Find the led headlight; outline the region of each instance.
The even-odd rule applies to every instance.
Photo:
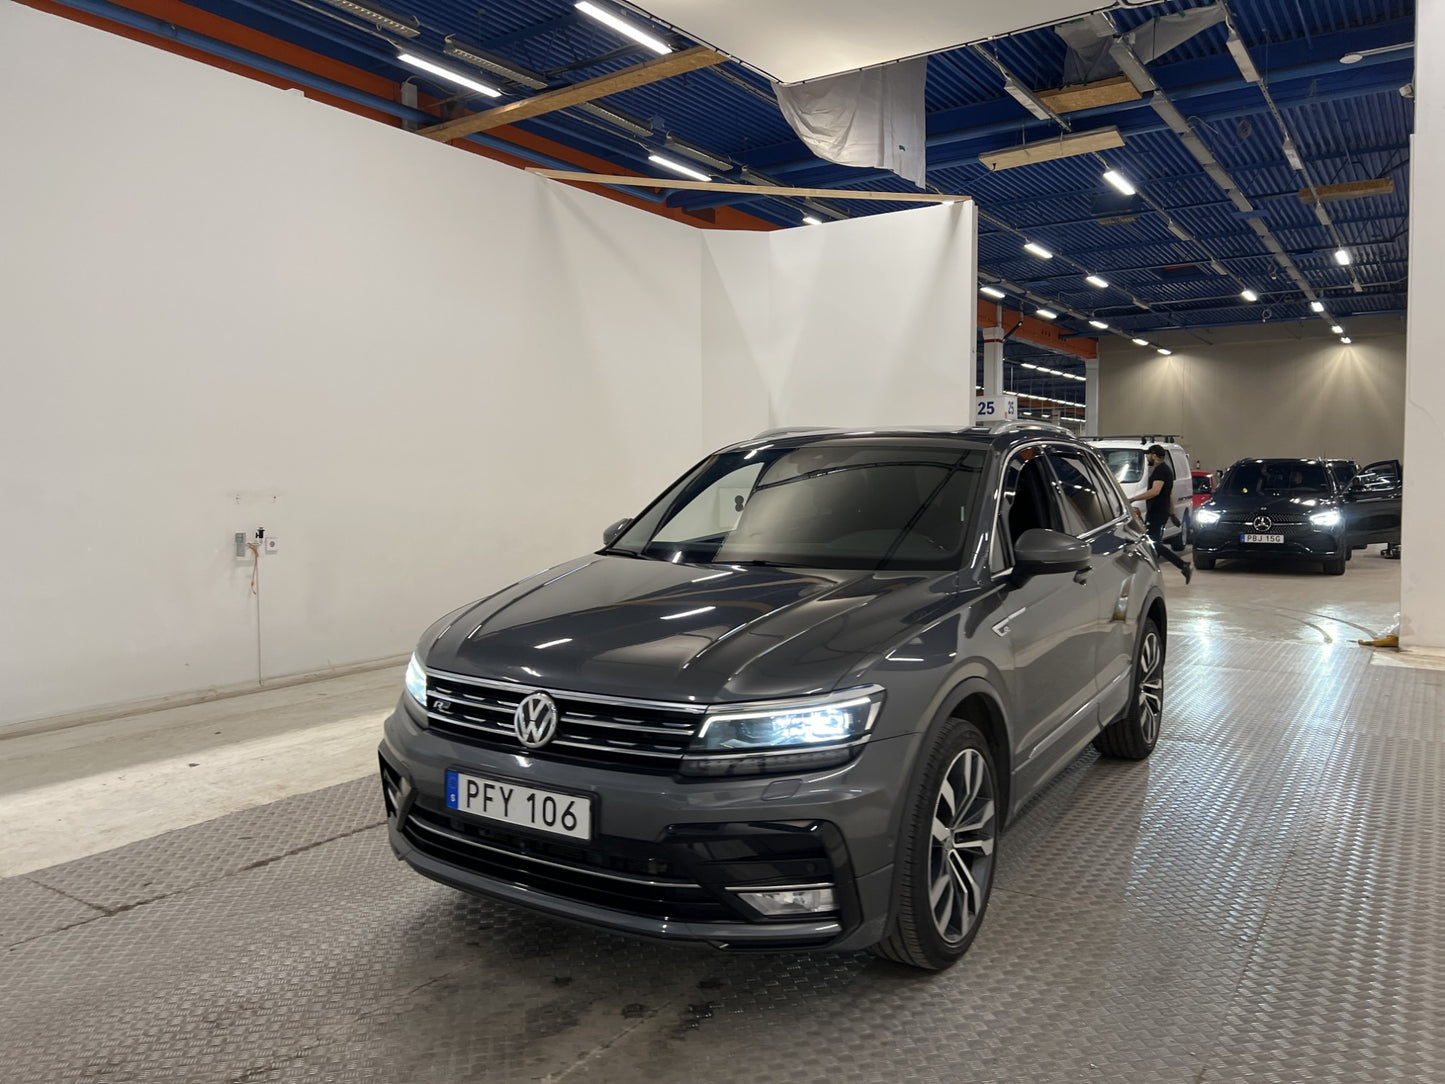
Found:
[[[1309,520],[1312,525],[1323,528],[1330,528],[1337,527],[1342,521],[1341,512],[1337,509],[1328,509],[1310,514]]]
[[[407,667],[404,681],[406,690],[415,701],[424,708],[426,707],[427,689],[426,673],[414,653],[410,659]]]
[[[721,707],[710,712],[681,765],[682,774],[713,776],[749,775],[817,769],[838,765],[851,759],[868,736],[883,700],[883,688],[869,685],[807,700],[781,701]]]
[[[1196,527],[1207,527],[1212,526],[1219,522],[1221,515],[1218,511],[1200,507],[1193,513],[1193,517]]]

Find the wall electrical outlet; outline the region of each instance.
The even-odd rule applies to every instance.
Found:
[[[269,536],[264,539],[264,552],[268,554],[273,554],[278,552],[278,546],[277,539]]]

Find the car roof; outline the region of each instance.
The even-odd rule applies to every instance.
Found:
[[[1004,451],[1016,446],[1043,440],[1049,440],[1087,448],[1086,443],[1065,429],[1043,423],[1013,422],[991,427],[933,427],[823,428],[798,427],[767,430],[757,436],[725,447],[722,451],[742,450],[764,446],[801,447],[811,443],[826,441],[877,439],[889,440],[932,439],[965,446]]]

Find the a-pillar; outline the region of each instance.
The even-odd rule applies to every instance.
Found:
[[[1085,376],[1085,419],[1084,436],[1099,436],[1099,362],[1098,357],[1084,360]]]
[[[1445,296],[1445,263],[1438,256],[1445,248],[1445,206],[1425,195],[1445,190],[1445,4],[1423,3],[1416,7],[1415,131],[1411,139],[1411,191],[1418,196],[1411,201],[1409,228],[1409,266],[1410,304],[1408,309],[1404,433],[1404,498],[1402,543],[1400,647],[1445,655],[1445,569],[1441,557],[1441,539],[1445,537],[1445,502],[1439,500],[1436,465],[1445,462],[1445,365],[1441,365],[1440,334],[1430,301]]]

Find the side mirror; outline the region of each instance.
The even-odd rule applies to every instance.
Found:
[[[632,518],[624,518],[613,523],[604,530],[602,536],[604,548],[609,548],[631,524]]]
[[[1021,579],[1037,575],[1078,572],[1089,568],[1092,552],[1089,544],[1073,536],[1047,529],[1036,528],[1024,532],[1014,547],[1015,575]]]

